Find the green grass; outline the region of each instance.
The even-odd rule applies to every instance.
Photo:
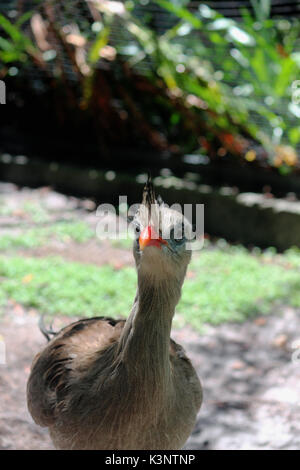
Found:
[[[29,218],[36,223],[41,223],[49,221],[50,219],[49,211],[40,203],[35,201],[27,200],[16,206],[10,204],[10,200],[0,195],[0,215],[7,216],[13,216],[17,213],[25,215]]]
[[[275,305],[288,304],[300,308],[300,252],[293,250],[279,256],[271,251],[251,254],[244,248],[227,246],[203,250],[195,255],[189,269],[188,277],[184,285],[182,298],[178,306],[174,324],[188,323],[200,330],[204,322],[217,324],[226,321],[242,321],[254,315],[270,313]],[[134,298],[136,287],[136,274],[133,268],[127,266],[117,271],[107,265],[99,267],[64,261],[63,259],[50,257],[41,259],[19,257],[0,256],[0,310],[10,298],[27,307],[33,307],[44,313],[59,315],[91,316],[96,315],[123,316],[129,313]]]
[[[35,202],[29,201],[25,201],[21,207],[21,210],[28,214],[34,222],[39,223],[41,223],[49,221],[50,219],[49,213],[42,205]]]
[[[80,242],[84,242],[92,238],[95,234],[85,222],[72,221],[64,222],[56,222],[49,226],[29,228],[22,228],[22,233],[18,234],[3,234],[0,238],[0,251],[16,248],[31,248],[47,244],[50,240],[54,238],[60,241],[65,242],[73,241]]]
[[[275,305],[289,304],[300,308],[300,254],[295,252],[289,252],[285,255],[277,255],[271,252],[259,253],[255,255],[240,247],[236,248],[228,246],[224,249],[204,250],[191,262],[190,269],[195,277],[189,280],[185,284],[182,297],[178,310],[187,322],[198,328],[203,321],[217,324],[227,321],[242,321],[252,316],[269,313]]]
[[[128,234],[123,234],[123,237],[121,238],[115,239],[111,239],[110,242],[111,246],[115,248],[126,249],[130,250],[132,249],[133,241],[133,237]]]
[[[107,265],[100,267],[71,262],[65,262],[62,258],[51,257],[39,259],[34,258],[6,257],[1,256],[0,261],[0,277],[2,281],[0,285],[0,299],[12,299],[27,307],[33,307],[45,313],[54,314],[91,316],[96,315],[120,315],[128,312],[134,297],[135,289],[135,271],[131,268],[124,268],[118,271]]]

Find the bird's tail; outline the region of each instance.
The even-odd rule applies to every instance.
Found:
[[[42,334],[46,337],[47,341],[49,341],[53,338],[50,337],[53,336],[53,337],[57,335],[57,332],[53,331],[52,327],[52,323],[48,329],[45,325],[44,318],[45,315],[44,314],[40,316],[40,317],[38,325],[40,330]]]

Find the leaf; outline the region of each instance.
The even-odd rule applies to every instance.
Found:
[[[164,80],[166,84],[169,89],[173,89],[177,87],[177,83],[171,68],[167,62],[166,62],[160,66],[158,70],[159,75],[161,75]]]
[[[281,165],[278,169],[279,173],[284,176],[290,173],[291,172],[291,168],[285,165]]]
[[[12,24],[6,17],[1,14],[0,15],[0,25],[5,32],[9,35],[14,42],[17,42],[22,40],[23,39],[23,35],[22,34],[17,27]]]
[[[282,96],[286,94],[286,90],[290,85],[291,81],[291,77],[293,73],[297,69],[297,65],[292,58],[288,57],[288,58],[283,59],[281,66],[281,71],[277,77],[276,81],[275,82],[274,89],[275,93],[279,96]]]
[[[250,0],[256,16],[258,20],[262,22],[263,21],[269,18],[271,9],[271,0]]]
[[[300,129],[299,127],[295,127],[291,129],[290,129],[288,133],[289,138],[290,142],[294,145],[297,145],[300,141]]]
[[[256,73],[257,76],[259,80],[263,83],[265,82],[267,77],[268,77],[268,69],[265,58],[264,51],[260,48],[258,47],[255,51],[253,58],[251,60],[251,65]]]
[[[8,40],[1,37],[0,38],[0,47],[2,50],[9,51],[13,51],[15,48],[14,44]]]
[[[9,63],[18,61],[22,61],[26,59],[26,57],[24,54],[20,54],[20,53],[14,50],[12,51],[0,51],[0,56],[1,60],[5,63]]]
[[[18,18],[15,24],[16,27],[19,27],[31,18],[34,12],[33,11],[29,11],[25,13]]]
[[[15,58],[11,59],[9,58],[14,56],[6,55],[6,61],[15,60],[21,59],[16,56],[22,52],[26,52],[30,50],[34,51],[35,48],[31,40],[25,35],[21,31],[18,26],[14,25],[4,16],[0,13],[0,26],[10,37],[14,44],[17,49],[14,54]]]
[[[187,24],[190,26],[190,23],[188,23],[185,21],[179,21],[177,24],[167,30],[161,37],[168,41],[169,41],[174,38],[178,35],[178,31],[180,31],[183,26]]]
[[[100,54],[102,48],[107,45],[109,37],[110,31],[110,27],[108,26],[104,26],[98,34],[96,38],[89,51],[88,58],[90,63],[94,64],[95,63],[99,60]]]
[[[190,12],[189,11],[189,10],[183,7],[175,5],[174,3],[167,0],[154,0],[155,4],[156,3],[163,8],[176,15],[177,17],[190,23],[197,29],[201,29],[203,25],[202,21],[195,15]]]

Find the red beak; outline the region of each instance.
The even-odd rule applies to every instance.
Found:
[[[156,246],[156,247],[161,249],[162,244],[166,245],[168,243],[164,240],[157,234],[152,226],[147,226],[142,232],[139,238],[139,243],[141,251],[142,249],[143,251],[146,246]]]

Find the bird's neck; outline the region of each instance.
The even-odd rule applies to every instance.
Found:
[[[138,289],[133,308],[126,322],[120,341],[120,345],[122,361],[126,367],[133,383],[135,383],[135,394],[137,390],[141,395],[141,400],[149,398],[153,404],[153,400],[159,401],[168,389],[171,378],[169,354],[171,325],[176,305],[180,297],[181,285],[176,279],[159,280],[138,274]]]

